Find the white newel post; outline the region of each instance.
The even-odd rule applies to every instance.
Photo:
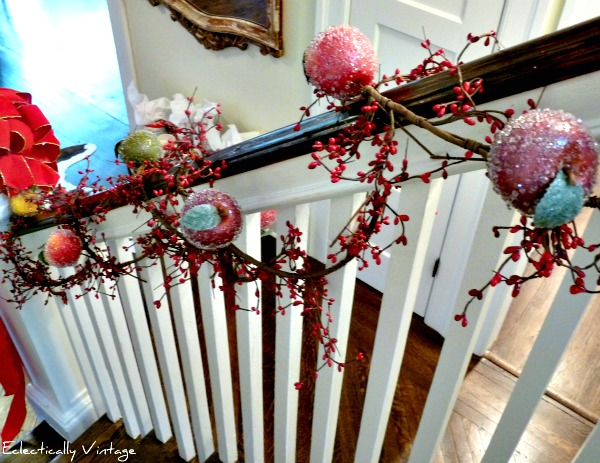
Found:
[[[45,421],[65,438],[72,441],[78,437],[102,415],[104,411],[95,409],[85,384],[60,313],[61,305],[52,300],[44,306],[45,296],[38,295],[29,300],[21,310],[17,310],[14,305],[6,302],[10,295],[10,283],[4,282],[0,287],[0,314],[24,364],[28,382],[27,397],[38,418]],[[28,249],[36,249],[44,240],[48,233],[40,232],[26,237]]]

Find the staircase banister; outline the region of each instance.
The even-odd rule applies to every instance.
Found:
[[[491,54],[462,65],[461,70],[464,80],[470,80],[478,77],[483,79],[485,91],[477,96],[476,103],[482,104],[600,70],[600,16],[593,19]],[[352,122],[360,112],[361,103],[352,105],[345,113],[332,111],[309,118],[302,122],[299,131],[294,131],[295,123],[215,153],[214,160],[225,160],[228,164],[228,175],[239,173],[308,153],[316,141],[324,141],[342,127]],[[432,106],[441,101],[453,100],[456,96],[453,90],[458,79],[446,72],[403,85],[384,92],[384,96],[403,105],[417,114],[427,117],[434,117]]]
[[[464,80],[479,78],[483,79],[485,91],[477,96],[477,104],[483,104],[600,70],[600,33],[600,16],[593,19],[491,54],[461,65],[461,72]],[[310,153],[315,141],[324,141],[355,120],[360,113],[362,103],[351,104],[345,111],[331,111],[304,119],[297,131],[295,123],[213,153],[210,158],[214,163],[225,161],[228,167],[222,171],[222,176],[229,177]],[[415,113],[427,117],[434,117],[432,107],[435,103],[453,100],[457,78],[446,72],[399,86],[382,93],[385,97],[400,103]],[[120,198],[112,197],[110,192],[102,192],[86,198],[89,215],[98,204],[109,200],[116,208]],[[40,215],[35,225],[28,228],[25,233],[56,225],[60,219]],[[147,191],[153,191],[158,186],[149,184]],[[378,120],[381,125],[386,121]]]

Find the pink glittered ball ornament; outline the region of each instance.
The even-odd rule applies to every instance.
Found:
[[[588,129],[574,116],[561,110],[537,109],[526,113],[509,122],[501,132],[497,134],[489,153],[487,165],[488,173],[496,191],[509,204],[527,215],[535,215],[534,222],[536,226],[553,227],[572,220],[582,207],[585,198],[591,193],[596,178],[598,165],[598,146]],[[542,201],[548,190],[548,197]]]
[[[316,36],[304,53],[304,70],[309,82],[319,90],[332,97],[342,100],[352,98],[360,93],[363,86],[371,84],[378,69],[378,61],[374,50],[368,38],[356,28],[346,25],[331,27]]]
[[[273,209],[274,210],[269,210],[261,211],[260,222],[261,230],[267,230],[271,228],[276,222],[277,218],[277,211]]]
[[[236,238],[242,227],[243,221],[242,214],[237,202],[231,196],[214,189],[205,189],[192,194],[187,200],[182,208],[180,224],[180,229],[185,238],[198,248],[206,250],[214,250],[226,246]]]
[[[74,266],[78,261],[83,247],[80,239],[72,230],[66,229],[58,229],[51,233],[44,247],[43,254],[44,260],[50,265],[58,267],[65,267]]]

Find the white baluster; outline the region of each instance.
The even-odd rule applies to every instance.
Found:
[[[101,295],[101,299],[106,310],[108,321],[116,343],[119,354],[119,359],[122,364],[127,388],[127,394],[130,398],[132,407],[134,411],[139,433],[144,436],[151,431],[152,427],[150,414],[141,376],[124,310],[121,298],[117,288],[107,288],[103,281],[100,286]],[[118,244],[116,241],[107,241],[107,247],[110,247],[112,252]],[[108,294],[114,294],[114,297],[109,297]]]
[[[575,457],[573,460],[573,463],[597,463],[599,459],[600,451],[600,424],[597,423],[591,433],[590,433]]]
[[[236,286],[236,295],[243,310],[236,311],[237,343],[240,380],[240,385],[245,461],[259,463],[264,461],[264,429],[263,400],[262,317],[262,313],[249,311],[251,307],[261,308],[255,292],[261,290],[260,281],[253,283],[248,283],[241,286]],[[261,256],[261,246],[260,213],[245,216],[245,224],[242,233],[236,242],[240,249],[259,260]]]
[[[499,198],[487,188],[479,188],[479,184],[485,185],[487,181],[484,176],[474,177],[478,173],[468,174],[466,183],[464,174],[459,187],[458,198],[467,197],[471,216],[473,211],[479,211],[480,215],[479,220],[473,222],[475,241],[470,241],[469,245],[460,256],[461,262],[442,262],[442,266],[450,267],[453,277],[448,283],[447,299],[439,299],[444,315],[437,318],[441,327],[448,326],[443,346],[409,461],[419,463],[432,461],[443,436],[461,386],[482,326],[490,308],[488,293],[482,303],[474,302],[468,311],[468,326],[463,328],[460,322],[451,321],[453,313],[458,313],[468,298],[469,289],[481,287],[490,279],[505,245],[505,241],[495,238],[491,232],[497,218],[494,214],[481,213],[490,210]],[[479,191],[478,195],[473,196],[472,191]],[[459,200],[458,204],[463,204],[467,201]],[[461,236],[460,239],[469,239]]]
[[[58,311],[59,312],[64,324],[80,368],[94,407],[98,416],[99,417],[107,413],[104,394],[100,387],[97,377],[94,370],[94,362],[90,345],[91,340],[85,337],[83,328],[79,322],[79,318],[75,311],[77,308],[77,304],[73,290],[69,290],[67,294],[68,303],[61,307]],[[64,278],[73,273],[73,268],[60,269],[58,273]],[[96,343],[97,352],[99,353],[99,347],[94,336],[93,339]]]
[[[334,365],[330,367],[324,367],[319,373],[316,384],[313,414],[311,449],[311,461],[318,462],[332,461],[339,411],[339,406],[343,377],[343,372]],[[354,296],[357,268],[357,263],[355,259],[341,269],[327,276],[329,297],[333,298],[335,302],[330,309],[330,314],[333,320],[330,326],[330,337],[337,339],[337,352],[333,358],[343,364],[346,360],[346,354]],[[348,220],[364,201],[364,194],[359,194],[348,197],[338,198],[331,201],[328,229],[320,230],[315,230],[320,239],[329,242],[335,238],[328,231],[334,234],[339,233],[347,224]],[[322,322],[325,327],[329,325],[327,313],[323,313]],[[321,345],[317,361],[320,362],[324,352]],[[319,222],[326,222],[325,217],[318,218]],[[338,249],[336,242],[332,249]],[[327,312],[327,304],[323,309]]]
[[[222,283],[220,277],[212,275],[213,271],[212,266],[206,263],[201,265],[198,277],[201,310],[205,336],[213,403],[216,423],[218,452],[220,461],[227,463],[234,463],[237,459],[237,437],[234,410],[230,355],[224,297],[220,287]]]
[[[356,463],[378,462],[379,459],[398,379],[414,306],[424,263],[423,255],[427,248],[419,245],[427,240],[432,228],[435,216],[435,207],[431,208],[430,214],[426,216],[422,213],[428,200],[429,185],[423,184],[415,184],[402,188],[400,199],[400,212],[409,215],[410,219],[406,224],[407,246],[396,245],[391,248],[391,256],[380,311],[367,388],[355,458]],[[437,197],[429,199],[435,202],[439,201],[441,189],[437,189]],[[421,242],[416,238],[421,234]]]
[[[140,431],[132,404],[129,390],[127,385],[118,347],[117,349],[115,334],[111,329],[111,325],[108,320],[107,313],[111,309],[105,297],[93,293],[86,294],[83,298],[94,327],[95,335],[100,343],[101,351],[107,366],[108,377],[110,380],[115,391],[117,403],[127,432],[132,437],[136,438],[140,435]]]
[[[103,352],[102,340],[97,334],[94,319],[91,315],[86,300],[87,296],[83,296],[76,290],[72,290],[67,293],[69,304],[66,310],[71,312],[74,322],[78,329],[81,335],[94,377],[94,382],[98,385],[104,408],[109,419],[114,422],[118,421],[122,416],[119,407],[116,392],[109,374],[110,365],[106,363],[106,358]],[[73,272],[70,270],[64,270],[59,273],[67,275]],[[94,391],[94,384],[90,381],[92,387],[91,391]],[[75,297],[77,295],[82,297]]]
[[[147,309],[150,321],[161,373],[178,448],[179,455],[187,461],[193,458],[196,454],[188,413],[183,383],[170,313],[170,308],[166,297],[163,297],[164,293],[163,281],[164,277],[159,261],[152,261],[145,258],[141,263],[140,277],[144,280],[143,289]],[[162,304],[160,308],[155,307],[154,302],[162,299]]]
[[[171,288],[170,295],[172,307],[184,377],[190,409],[193,430],[200,461],[206,461],[215,451],[205,380],[205,375],[202,360],[192,285],[189,280],[184,283],[177,284]],[[174,264],[172,259],[166,257],[165,262],[168,268]]]
[[[275,462],[287,463],[295,461],[298,408],[298,392],[293,385],[299,381],[303,318],[300,314],[303,309],[302,305],[287,309],[285,315],[276,315],[275,385],[275,428],[274,432]],[[276,230],[278,236],[282,235],[287,236],[287,230],[286,221],[289,221],[303,232],[303,241],[301,245],[305,246],[308,228],[310,207],[306,204],[295,207],[289,207],[278,210]],[[285,307],[289,301],[289,296],[284,291],[284,296],[280,303]],[[281,245],[278,241],[278,251]]]
[[[172,437],[172,432],[168,417],[167,409],[156,359],[147,320],[140,287],[140,282],[134,275],[121,277],[118,282],[118,288],[127,325],[131,336],[133,348],[139,369],[151,420],[156,436],[160,441],[165,442]],[[134,255],[132,249],[132,241],[128,238],[119,238],[111,243],[112,252],[123,262],[131,260]],[[143,430],[149,429],[148,416],[141,417]]]

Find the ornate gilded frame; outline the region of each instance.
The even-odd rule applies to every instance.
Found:
[[[221,50],[228,47],[236,47],[242,50],[246,50],[249,42],[258,45],[262,54],[277,57],[283,56],[282,21],[282,0],[265,0],[266,10],[255,11],[266,18],[266,24],[260,24],[245,18],[207,13],[196,5],[202,2],[191,0],[148,0],[154,6],[162,4],[168,8],[174,21],[178,21],[186,29],[201,43],[208,49],[215,50]],[[212,0],[210,9],[218,8],[219,3],[228,4],[233,4],[237,2],[251,8],[260,8],[252,6],[252,2],[241,0]]]

